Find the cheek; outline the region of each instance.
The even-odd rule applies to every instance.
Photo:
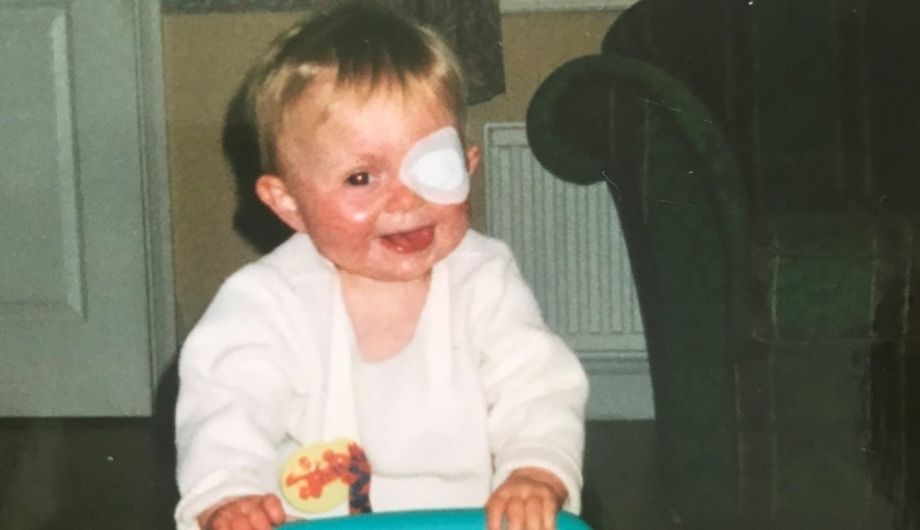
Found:
[[[319,232],[310,235],[324,239],[332,237],[340,238],[344,235],[360,235],[372,232],[376,221],[376,210],[373,205],[348,203],[333,199],[326,200],[315,200],[306,206],[312,232]]]
[[[441,219],[452,226],[459,228],[464,228],[468,226],[469,222],[469,205],[468,201],[460,204],[447,206],[442,207],[441,215]]]
[[[451,247],[456,245],[463,237],[469,227],[469,209],[466,203],[459,205],[455,205],[447,207],[441,207],[438,217],[441,228],[442,244]]]
[[[343,220],[343,223],[357,227],[373,224],[374,214],[374,209],[367,207],[350,207],[346,204],[341,207],[337,208],[337,217]]]

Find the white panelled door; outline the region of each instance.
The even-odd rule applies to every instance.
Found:
[[[151,413],[156,379],[174,352],[173,323],[165,171],[158,1],[137,0],[0,0],[0,338],[0,416],[110,416],[143,415]]]

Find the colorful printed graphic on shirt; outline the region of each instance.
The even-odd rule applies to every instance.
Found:
[[[348,500],[350,514],[370,513],[371,509],[369,497],[371,470],[367,457],[359,445],[350,439],[341,438],[330,442],[323,442],[303,447],[291,455],[283,467],[281,479],[282,493],[286,501],[297,510],[307,513],[322,513],[333,509]]]

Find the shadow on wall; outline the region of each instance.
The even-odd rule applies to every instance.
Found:
[[[257,135],[246,109],[246,90],[245,80],[237,90],[228,107],[225,117],[222,138],[222,146],[225,157],[230,166],[234,176],[237,202],[234,218],[234,228],[241,237],[261,253],[269,252],[289,237],[292,232],[259,200],[254,191],[255,183],[261,173],[261,160]]]

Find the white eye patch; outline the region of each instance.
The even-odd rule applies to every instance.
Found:
[[[452,127],[445,127],[421,139],[412,146],[401,164],[400,179],[404,184],[429,202],[440,204],[456,204],[464,201],[469,194],[469,176],[466,169],[463,149],[458,132]]]

